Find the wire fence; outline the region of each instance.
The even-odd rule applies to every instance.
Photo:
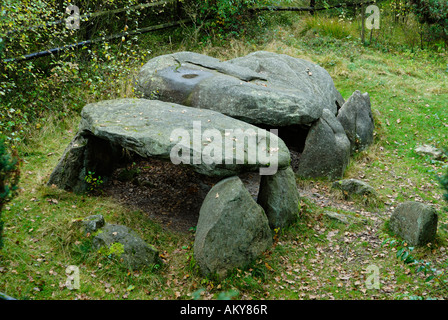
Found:
[[[75,30],[72,43],[66,44],[68,39],[62,40],[60,45],[38,51],[17,56],[3,58],[2,62],[6,63],[24,61],[50,55],[54,55],[66,50],[82,47],[119,38],[127,37],[178,26],[191,23],[191,17],[187,17],[182,9],[182,4],[181,0],[165,0],[153,2],[141,3],[133,6],[104,11],[100,11],[81,15],[78,8],[74,6],[67,7],[68,18],[60,19],[40,25],[23,28],[18,28],[7,31],[4,36],[7,40],[21,33],[28,32],[33,32],[41,30],[46,30],[60,26],[70,29]],[[117,17],[122,20],[127,20],[132,13],[140,12],[138,16],[153,15],[157,12],[156,8],[163,6],[165,14],[162,19],[157,19],[158,23],[162,20],[162,23],[137,28],[133,30],[118,32],[112,34],[93,37],[98,30],[94,21],[103,17],[115,21],[113,17]],[[375,1],[367,1],[369,2],[349,3],[342,3],[332,6],[316,7],[312,6],[308,7],[291,7],[269,6],[249,9],[252,12],[273,11],[271,12],[283,11],[308,12],[313,15],[316,11],[330,10],[330,9],[362,6],[375,3]],[[108,28],[105,24],[105,29],[111,30],[115,28]],[[145,19],[141,19],[146,23]]]
[[[45,48],[40,51],[29,53],[18,56],[8,56],[1,61],[4,63],[17,62],[57,54],[65,50],[88,46],[97,43],[108,41],[119,38],[128,37],[158,30],[179,26],[183,24],[187,24],[192,21],[183,15],[180,0],[166,0],[146,3],[141,3],[133,6],[104,11],[93,12],[80,15],[80,8],[73,6],[67,7],[67,18],[48,22],[44,24],[23,28],[18,28],[7,31],[4,35],[5,41],[13,41],[13,38],[26,32],[37,32],[41,31],[51,38],[51,28],[64,28],[71,29],[73,42],[66,44],[68,39],[59,40],[54,38],[52,42],[61,42],[61,45],[50,48]],[[114,33],[107,35],[105,30],[111,30],[116,29],[116,22],[112,23],[104,23],[103,30],[99,30],[98,25],[99,18],[103,21],[114,21],[121,20],[123,26],[132,14],[137,14],[140,18],[140,23],[146,26],[136,28],[132,30],[127,30],[127,25],[123,31]],[[149,19],[144,19],[145,16],[158,17],[154,20],[159,24],[148,24]],[[156,7],[163,7],[163,10],[158,11]],[[98,37],[98,33],[104,34]],[[158,14],[162,11],[164,14]]]

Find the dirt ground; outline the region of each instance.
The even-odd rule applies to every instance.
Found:
[[[175,165],[168,161],[153,159],[136,161],[126,168],[117,169],[103,187],[103,193],[116,199],[125,206],[145,212],[148,217],[168,229],[181,232],[187,232],[197,224],[201,205],[207,194],[214,185],[223,178],[209,177],[196,173],[190,166]],[[308,198],[322,207],[332,206],[347,210],[355,210],[349,203],[339,201],[331,196],[329,190],[311,188],[306,190],[299,189],[300,196]],[[260,180],[258,172],[239,175],[255,202],[258,195]],[[298,163],[299,153],[291,151],[291,166],[295,169]],[[363,212],[363,216],[373,213]]]
[[[107,195],[113,197],[126,206],[145,212],[149,218],[172,230],[186,232],[197,224],[200,209],[203,201],[209,190],[223,178],[208,177],[197,173],[189,166],[175,165],[170,162],[155,159],[138,160],[126,168],[118,168],[112,176],[103,186],[103,192]],[[256,172],[239,175],[242,181],[256,202],[258,194],[260,181],[259,174]],[[297,166],[300,155],[297,151],[291,151],[291,165],[294,171]]]
[[[104,194],[114,198],[126,206],[145,212],[149,218],[172,230],[186,232],[197,224],[200,209],[203,201],[210,190],[222,178],[209,177],[196,173],[192,168],[187,166],[175,165],[169,162],[155,159],[138,161],[127,168],[121,168],[116,170],[109,181],[105,183],[103,190]],[[239,176],[255,200],[258,194],[259,184],[259,173],[249,173]]]

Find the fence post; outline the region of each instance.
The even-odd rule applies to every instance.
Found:
[[[182,4],[180,0],[177,0],[176,3],[176,13],[178,18],[180,19],[182,14]]]
[[[310,6],[312,9],[310,12],[311,15],[314,15],[315,13],[314,9],[315,7],[316,0],[310,0]]]
[[[361,25],[362,23],[361,30],[361,41],[363,45],[365,42],[365,15],[364,2],[361,2]]]

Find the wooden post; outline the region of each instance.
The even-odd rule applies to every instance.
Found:
[[[311,16],[312,14],[313,16],[315,12],[314,9],[316,4],[316,0],[310,0],[310,7],[314,10],[310,11]]]
[[[178,18],[180,19],[182,14],[182,4],[180,0],[177,0],[176,3],[176,13]]]
[[[361,41],[363,45],[365,42],[365,13],[364,4],[365,3],[361,2],[361,25],[362,23],[361,30]]]

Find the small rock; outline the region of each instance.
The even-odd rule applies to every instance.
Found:
[[[325,210],[324,215],[332,219],[336,220],[345,224],[349,224],[348,217],[345,215],[330,211],[326,211]]]
[[[132,269],[139,269],[146,266],[151,266],[160,262],[158,252],[155,248],[144,241],[132,230],[125,226],[106,223],[104,227],[100,229],[97,235],[95,235],[92,241],[92,245],[94,249],[99,250],[102,248],[113,251],[126,266]],[[118,248],[122,250],[112,250],[112,248]],[[120,246],[116,246],[116,244],[121,244]]]
[[[299,162],[297,172],[298,176],[304,178],[314,178],[318,177],[332,179],[341,179],[350,161],[350,143],[342,126],[333,114],[329,110],[324,109],[321,118],[313,124],[306,138],[304,149]]]
[[[410,246],[421,246],[434,241],[437,230],[438,216],[436,210],[430,206],[419,202],[408,201],[399,205],[392,214],[389,223],[390,229],[399,236],[406,240]]]
[[[370,98],[368,93],[361,94],[360,90],[356,90],[348,100],[344,104],[338,112],[337,118],[343,127],[350,142],[351,146],[351,152],[361,151],[366,149],[370,145],[372,144],[374,135],[374,121],[371,108]]]
[[[444,153],[439,149],[429,145],[424,144],[416,147],[415,150],[416,153],[422,155],[428,155],[434,159],[436,160],[440,160],[444,157]]]
[[[85,234],[91,234],[101,228],[105,225],[105,221],[102,215],[91,215],[82,220],[81,224],[84,228],[85,232]]]

